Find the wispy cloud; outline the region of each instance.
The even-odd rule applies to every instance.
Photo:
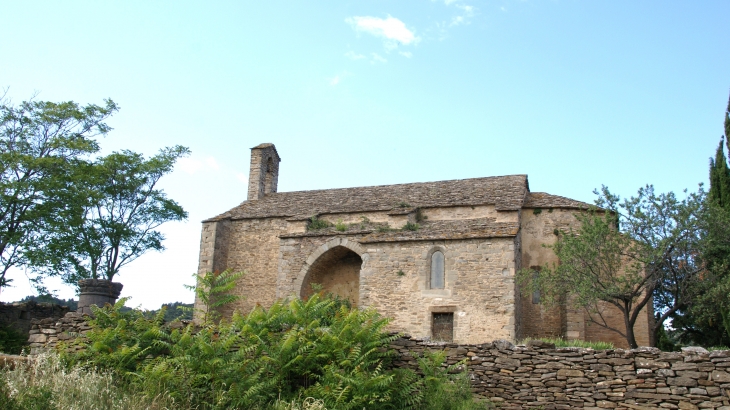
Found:
[[[378,54],[376,53],[371,53],[371,64],[380,63],[387,63],[387,59],[386,59]]]
[[[336,86],[342,82],[345,78],[351,75],[351,73],[347,71],[344,71],[340,73],[334,76],[335,77],[328,78],[328,81],[331,86]]]
[[[455,16],[453,16],[451,21],[450,26],[455,26],[463,24],[468,24],[470,20],[474,15],[474,11],[475,11],[474,7],[469,5],[457,4],[455,7],[460,10],[460,13]]]
[[[412,53],[407,51],[406,52],[400,51],[399,54],[407,58],[411,58],[412,57]]]
[[[366,57],[365,55],[359,54],[356,53],[352,51],[349,51],[345,53],[345,55],[346,57],[352,60],[356,60],[365,59]]]
[[[364,32],[383,39],[385,48],[389,51],[397,48],[399,44],[406,45],[417,44],[421,39],[416,36],[414,32],[406,27],[405,23],[397,18],[388,15],[386,19],[369,16],[353,16],[344,20],[349,24],[358,32]]]

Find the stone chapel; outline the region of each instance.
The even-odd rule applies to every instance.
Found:
[[[280,158],[274,145],[267,142],[252,148],[247,200],[227,212],[203,221],[198,274],[225,270],[246,271],[234,290],[242,299],[221,313],[229,316],[235,309],[245,313],[259,305],[267,307],[280,298],[310,296],[313,284],[348,299],[357,307],[372,307],[385,316],[392,318],[391,328],[417,337],[461,343],[481,343],[498,339],[519,340],[529,337],[549,337],[612,342],[618,347],[626,346],[626,340],[618,334],[590,322],[586,313],[563,307],[547,308],[540,303],[540,293],[524,294],[515,280],[515,273],[523,267],[534,267],[558,261],[551,250],[542,245],[554,243],[558,230],[577,229],[578,222],[574,214],[588,209],[589,204],[555,195],[530,191],[527,175],[511,175],[446,181],[292,192],[277,192]],[[649,308],[636,323],[636,340],[641,346],[649,343],[649,323],[652,313]],[[623,319],[615,308],[603,305],[603,315],[611,325],[623,329]]]

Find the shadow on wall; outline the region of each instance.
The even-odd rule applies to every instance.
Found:
[[[359,303],[359,279],[361,267],[363,262],[361,258],[358,254],[347,248],[341,246],[337,246],[329,250],[320,256],[310,268],[303,282],[301,293],[301,297],[304,298],[311,296],[314,292],[312,285],[316,284],[321,286],[323,290],[348,300],[352,303],[353,307],[357,307]]]

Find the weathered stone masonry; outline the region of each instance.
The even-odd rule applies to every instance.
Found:
[[[460,343],[477,343],[497,337],[516,340],[528,337],[555,336],[570,339],[611,341],[619,347],[627,344],[618,334],[589,324],[585,312],[569,310],[564,306],[547,309],[539,302],[539,295],[524,295],[515,281],[515,274],[522,267],[534,267],[558,262],[551,250],[543,246],[555,242],[557,231],[578,227],[575,214],[589,208],[588,204],[555,195],[530,192],[526,175],[517,175],[383,186],[277,193],[280,158],[273,144],[261,144],[251,149],[248,200],[229,211],[203,222],[198,274],[225,270],[245,271],[234,292],[243,298],[220,313],[227,316],[235,310],[247,312],[257,306],[269,307],[277,299],[292,297],[309,297],[314,283],[349,300],[358,307],[372,307],[392,319],[392,328],[420,337],[433,337],[438,320],[438,337]],[[436,251],[444,257],[443,286],[431,286],[431,259]],[[638,343],[648,344],[648,323],[651,313],[647,310],[635,327]],[[614,307],[603,306],[611,324],[621,329],[623,324]],[[314,217],[322,221],[319,228],[308,230],[308,221]],[[203,309],[201,302],[196,299],[196,308]]]

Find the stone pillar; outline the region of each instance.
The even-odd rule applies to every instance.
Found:
[[[251,149],[251,158],[247,200],[257,200],[263,198],[265,194],[273,193],[277,192],[278,178],[280,158],[274,145],[270,143],[264,143],[252,148]]]

